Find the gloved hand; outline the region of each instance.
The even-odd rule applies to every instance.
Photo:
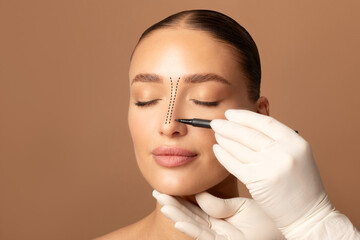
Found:
[[[254,200],[246,198],[240,198],[224,199],[218,198],[206,192],[201,193],[196,195],[196,200],[201,209],[193,204],[185,200],[178,197],[174,197],[160,193],[154,190],[153,195],[163,207],[161,209],[164,215],[175,222],[175,228],[184,233],[198,240],[209,240],[213,239],[220,240],[251,240],[256,239],[273,240],[284,239],[283,235],[276,227],[272,221],[259,207]]]
[[[320,222],[335,211],[329,200],[322,183],[309,143],[293,130],[271,117],[246,110],[229,110],[224,114],[228,120],[218,119],[212,121],[211,126],[214,131],[217,142],[213,148],[215,154],[220,163],[232,174],[245,184],[253,198],[265,212],[275,223],[287,239],[307,239],[306,235]]]

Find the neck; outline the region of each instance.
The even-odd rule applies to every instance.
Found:
[[[157,239],[193,239],[180,232],[174,228],[174,222],[164,216],[160,210],[162,206],[156,201],[156,207],[152,214],[152,225],[155,229],[152,229],[153,234],[152,235],[157,237]],[[230,175],[218,184],[211,188],[206,191],[215,196],[220,198],[224,198],[224,199],[237,197],[239,196],[237,183],[238,181],[234,176]],[[182,196],[180,197],[198,206],[195,199],[195,195],[188,196]]]

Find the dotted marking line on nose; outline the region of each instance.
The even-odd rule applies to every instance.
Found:
[[[170,79],[170,99],[168,108],[166,116],[165,124],[169,124],[170,122],[169,118],[171,113],[170,114],[171,110],[171,107],[173,99],[173,84],[171,76]]]
[[[168,108],[166,116],[165,124],[170,124],[172,117],[172,115],[175,103],[175,100],[177,93],[180,77],[178,78],[174,89],[174,84],[171,77],[170,78],[170,99]]]
[[[180,78],[180,76],[177,80],[175,87],[174,93],[173,96],[173,102],[172,100],[170,115],[168,124],[169,122],[170,124],[172,117],[172,115],[175,103],[177,92]]]

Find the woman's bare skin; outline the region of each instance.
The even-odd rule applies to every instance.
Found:
[[[180,232],[174,228],[174,223],[163,215],[161,211],[160,212],[161,206],[159,203],[156,203],[156,208],[149,215],[137,222],[97,238],[94,240],[118,240],[122,239],[127,240],[143,239],[150,240],[177,240],[182,239],[184,240],[193,239],[188,236]],[[208,190],[212,194],[219,197],[225,198],[238,197],[237,179],[231,175],[219,184]],[[182,197],[194,203],[194,196]]]

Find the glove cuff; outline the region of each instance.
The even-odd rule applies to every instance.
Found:
[[[333,212],[335,212],[335,208],[331,204],[327,194],[325,194],[323,198],[319,203],[319,204],[309,211],[307,214],[288,226],[279,229],[287,239],[307,239],[307,235],[319,224],[327,218]]]

